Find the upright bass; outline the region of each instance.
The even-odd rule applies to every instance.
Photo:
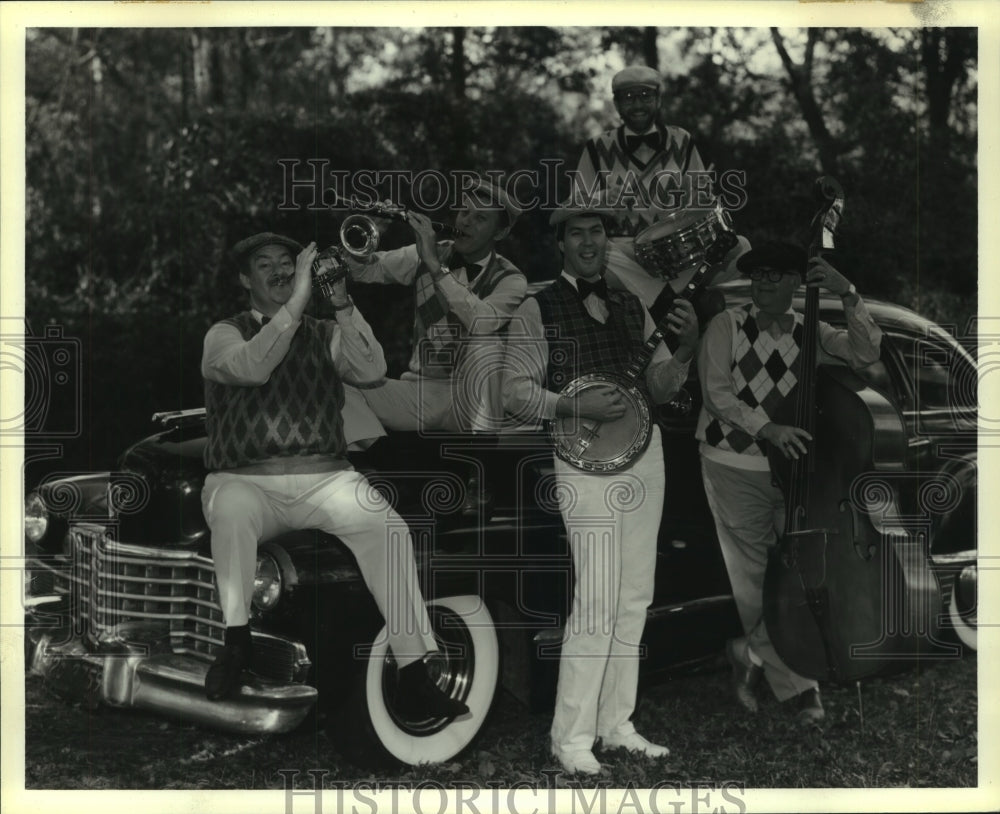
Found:
[[[770,640],[785,663],[798,674],[819,680],[847,681],[890,672],[929,648],[941,609],[940,588],[929,566],[925,541],[886,529],[871,511],[892,512],[892,474],[905,470],[906,432],[899,409],[845,366],[817,365],[819,290],[811,285],[807,288],[797,387],[785,402],[789,412],[776,421],[806,429],[812,437],[807,454],[789,461],[774,448],[768,450],[771,469],[785,497],[785,528],[769,557],[764,580],[764,617]],[[843,191],[834,179],[822,176],[815,184],[823,204],[813,221],[810,257],[831,249],[844,204]],[[877,507],[868,503],[858,484],[873,482],[879,483]]]

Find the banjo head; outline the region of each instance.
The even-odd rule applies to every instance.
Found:
[[[554,444],[556,454],[563,460],[582,471],[597,473],[611,473],[625,469],[648,447],[651,431],[650,409],[645,397],[638,388],[626,386],[622,379],[612,375],[596,373],[577,378],[561,391],[561,395],[571,397],[589,389],[613,386],[621,394],[626,406],[625,415],[614,421],[606,422],[570,417],[558,418],[549,423],[549,432]]]

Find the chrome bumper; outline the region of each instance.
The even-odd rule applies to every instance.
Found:
[[[210,701],[205,697],[204,682],[209,662],[203,658],[170,652],[157,652],[146,645],[117,642],[105,651],[90,650],[80,638],[67,638],[58,634],[33,631],[29,637],[26,667],[60,690],[83,697],[92,704],[103,702],[110,706],[144,709],[220,730],[242,734],[282,733],[292,730],[301,723],[316,701],[318,690],[305,684],[280,682],[251,676],[245,683],[237,697],[226,701]]]

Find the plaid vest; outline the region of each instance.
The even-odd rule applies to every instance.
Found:
[[[588,141],[584,148],[596,173],[607,171],[607,177],[583,178],[581,182],[607,191],[614,210],[613,223],[607,234],[613,237],[633,237],[652,224],[662,214],[691,204],[690,180],[684,177],[689,167],[694,147],[690,134],[681,128],[672,126],[658,127],[662,138],[662,147],[644,162],[628,152],[625,140],[625,126],[621,126]],[[667,190],[684,188],[688,192],[683,199],[676,193],[671,196]]]
[[[748,305],[725,312],[734,322],[731,370],[733,386],[738,398],[753,408],[761,407],[772,419],[798,381],[799,355],[803,336],[802,315],[796,312],[794,329],[776,339],[767,331],[762,331],[751,313],[752,306]],[[719,449],[749,455],[762,456],[766,454],[762,445],[746,432],[712,416],[702,408],[695,437]]]
[[[467,336],[467,330],[450,311],[446,298],[436,290],[429,267],[421,260],[414,277],[415,295],[415,316],[413,334],[413,351],[409,366],[412,372],[439,378],[448,378],[457,366],[461,340]],[[494,251],[490,262],[468,287],[471,292],[482,299],[490,295],[502,279],[512,274],[520,274],[519,268]],[[439,261],[444,266],[449,266],[455,252],[451,242],[438,243]]]
[[[561,276],[555,282],[534,295],[538,303],[548,342],[547,389],[557,392],[579,376],[597,372],[622,374],[644,345],[645,310],[638,298],[626,291],[609,290],[607,301],[609,317],[603,325],[591,317],[574,287]],[[642,391],[646,391],[645,377],[640,377],[636,384]]]
[[[332,361],[329,348],[333,329],[332,323],[303,316],[284,359],[276,366],[267,382],[258,386],[230,385],[205,379],[206,424],[208,440],[204,457],[206,467],[211,470],[236,468],[278,457],[318,454],[344,457],[346,451],[341,413],[345,397],[343,385]],[[256,335],[261,327],[249,311],[222,322],[236,326],[245,341]]]

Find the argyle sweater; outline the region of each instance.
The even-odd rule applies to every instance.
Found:
[[[796,312],[793,331],[781,334],[776,340],[768,331],[762,331],[751,313],[751,304],[724,312],[734,323],[731,369],[733,387],[737,397],[752,408],[760,407],[773,418],[798,381],[800,353],[803,332],[802,315]],[[760,457],[766,456],[763,446],[746,432],[710,414],[707,409],[702,408],[696,430],[696,439],[725,452]]]
[[[267,382],[257,386],[233,385],[205,380],[206,423],[208,440],[204,457],[206,467],[211,470],[238,468],[275,458],[302,455],[328,455],[332,458],[343,458],[346,452],[341,413],[345,397],[343,385],[330,354],[333,325],[304,314],[285,357],[273,370]],[[237,327],[245,341],[251,339],[261,327],[249,310],[223,322]]]
[[[587,196],[598,190],[606,190],[615,213],[613,226],[608,233],[612,237],[633,237],[649,226],[661,215],[691,204],[690,180],[686,172],[703,169],[702,161],[689,133],[681,128],[672,126],[658,127],[661,137],[661,147],[655,150],[645,146],[630,155],[625,143],[625,127],[622,125],[586,142],[580,158],[574,182],[575,191]],[[687,191],[682,201],[678,195],[668,193],[673,189]]]
[[[453,372],[458,360],[457,343],[467,336],[468,332],[457,317],[450,313],[449,305],[444,295],[437,291],[429,267],[421,260],[414,278],[416,307],[413,331],[413,354],[410,365],[411,370],[438,377],[444,377]],[[484,300],[492,293],[500,281],[511,274],[520,274],[519,270],[509,260],[494,252],[491,261],[469,285],[469,291]],[[438,254],[441,265],[450,266],[456,253],[451,242],[440,242],[438,246]],[[432,326],[437,337],[432,338],[428,335]]]
[[[534,295],[538,303],[543,325],[557,328],[558,334],[549,339],[549,357],[546,369],[546,388],[556,393],[578,376],[598,372],[623,374],[628,365],[644,345],[645,312],[638,298],[626,291],[608,290],[607,302],[609,317],[603,325],[589,315],[578,292],[561,276],[556,282]],[[646,393],[646,377],[639,377],[635,385]]]

